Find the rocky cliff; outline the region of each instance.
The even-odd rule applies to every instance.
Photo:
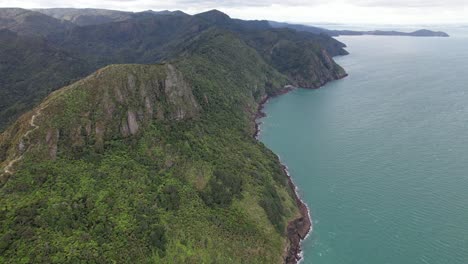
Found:
[[[43,146],[41,155],[52,159],[56,158],[59,143],[67,144],[74,151],[78,151],[90,143],[97,149],[102,150],[104,142],[111,139],[122,138],[137,134],[143,126],[150,123],[152,119],[179,121],[197,116],[200,108],[192,93],[192,89],[183,78],[181,73],[172,65],[168,64],[160,65],[113,65],[105,67],[92,75],[54,93],[31,112],[35,114],[41,113],[34,122],[40,127],[36,133],[37,137],[27,144],[34,144],[36,148]],[[28,132],[29,123],[24,124],[20,121],[1,135],[1,148],[9,154],[3,156],[0,162],[4,164],[21,154],[25,141],[20,135]]]

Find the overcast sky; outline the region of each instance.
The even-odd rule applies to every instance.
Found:
[[[264,19],[293,22],[318,22],[384,24],[431,24],[454,23],[468,23],[468,0],[161,0],[39,0],[0,0],[0,7],[46,8],[53,7],[101,8],[132,11],[153,10],[181,10],[191,14],[213,9],[218,9],[228,14],[232,17],[246,19]]]

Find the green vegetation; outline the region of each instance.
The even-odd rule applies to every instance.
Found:
[[[288,84],[303,84],[314,87],[343,76],[344,72],[325,52],[338,42],[331,39],[328,47],[321,47],[326,37],[307,35],[289,30],[265,29],[265,23],[234,20],[219,12],[213,11],[198,16],[178,15],[141,17],[118,22],[74,28],[66,33],[57,33],[47,39],[24,38],[5,30],[0,38],[16,40],[15,45],[5,40],[4,53],[28,54],[27,63],[19,63],[16,56],[9,57],[7,65],[19,65],[23,70],[5,67],[0,70],[11,73],[5,89],[9,96],[14,86],[18,91],[11,106],[1,100],[10,114],[17,114],[28,109],[63,81],[72,80],[92,69],[106,66],[87,77],[52,93],[32,111],[23,115],[0,135],[0,164],[2,168],[21,157],[12,168],[13,173],[0,174],[0,263],[280,263],[289,241],[285,235],[288,222],[300,216],[292,190],[276,156],[252,137],[255,127],[254,118],[260,102],[267,96],[277,94]],[[31,98],[20,96],[23,91],[31,91]],[[42,43],[39,49],[32,48],[32,43]],[[115,64],[111,63],[148,63],[152,64]]]
[[[30,10],[18,8],[0,8],[0,30],[6,29],[17,33],[21,35],[36,36],[46,36],[53,33],[65,31],[73,26],[73,24],[69,22],[61,20]]]
[[[0,77],[0,132],[20,115],[34,107],[51,92],[110,64],[123,63],[138,63],[151,64],[174,60],[179,58],[194,48],[186,43],[197,43],[196,39],[208,31],[217,30],[235,33],[235,38],[241,40],[254,49],[268,64],[287,76],[290,84],[306,87],[316,87],[328,81],[344,76],[344,71],[327,55],[320,54],[322,48],[332,55],[344,54],[343,44],[327,36],[282,29],[274,29],[265,21],[245,21],[232,19],[218,11],[212,11],[193,16],[175,12],[171,15],[158,14],[150,12],[129,13],[100,10],[42,10],[58,17],[72,15],[68,18],[73,22],[73,17],[86,18],[84,22],[94,24],[87,26],[80,26],[58,20],[40,13],[19,9],[0,9],[0,21],[9,20],[12,14],[21,13],[15,26],[0,31]],[[39,25],[46,31],[38,36],[29,32],[40,32],[35,28]],[[105,21],[110,19],[109,23],[100,23]]]
[[[19,115],[31,109],[33,105],[38,103],[51,92],[58,87],[66,85],[75,78],[82,76],[91,72],[87,63],[82,60],[72,56],[66,52],[55,48],[44,40],[38,37],[26,36],[20,36],[8,30],[0,30],[0,88],[0,127],[0,131],[4,129],[6,125],[17,119]]]
[[[40,128],[33,133],[32,144],[23,161],[0,191],[0,262],[29,263],[62,263],[67,262],[112,263],[280,263],[286,242],[285,227],[298,213],[286,176],[281,170],[276,156],[251,137],[253,128],[252,115],[257,106],[256,101],[267,92],[273,93],[287,82],[286,78],[265,63],[255,51],[229,32],[212,29],[190,43],[187,55],[174,62],[188,84],[199,107],[189,108],[183,120],[175,121],[173,113],[188,103],[174,99],[175,105],[171,105],[170,91],[166,91],[170,68],[166,65],[143,66],[137,65],[118,65],[105,68],[85,79],[52,94],[40,107],[45,107],[38,122]],[[120,121],[130,108],[137,112],[146,108],[142,93],[150,97],[153,91],[154,108],[163,108],[163,117],[159,118],[156,114],[149,119],[139,119],[142,128],[133,136],[123,134]],[[97,122],[104,122],[106,130],[101,149],[95,149],[98,133],[86,133],[86,124],[91,123],[94,130]],[[60,131],[56,159],[49,156],[51,146],[46,134],[56,130]],[[11,131],[24,125],[18,124],[5,131],[4,135],[15,135]],[[127,93],[124,101],[119,102],[118,93]],[[116,108],[109,120],[106,110]],[[75,134],[76,127],[81,127],[81,137]],[[13,145],[15,139],[3,139]],[[152,86],[148,83],[167,83]]]

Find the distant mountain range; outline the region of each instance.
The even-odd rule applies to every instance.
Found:
[[[62,20],[69,21],[79,26],[96,25],[105,23],[122,21],[146,15],[187,15],[181,11],[170,11],[166,10],[160,11],[154,11],[150,10],[141,12],[129,12],[113,10],[99,9],[86,9],[64,8],[51,8],[49,9],[35,9],[33,10],[55,18]]]
[[[141,12],[129,12],[101,9],[84,9],[62,8],[52,8],[50,9],[38,9],[34,10],[55,18],[68,21],[80,26],[98,24],[121,21],[140,16],[143,14],[164,15],[186,15],[183,11],[171,11],[167,10],[159,11],[154,11],[150,10]],[[300,24],[295,24],[272,21],[267,21],[272,27],[279,28],[289,28],[301,31],[310,32],[316,34],[326,34],[330,36],[355,35],[366,35],[389,36],[403,36],[426,37],[450,37],[447,33],[439,31],[433,31],[426,29],[422,29],[411,32],[390,31],[380,30],[365,31],[343,30],[331,30],[324,28],[311,26]]]
[[[60,20],[41,13],[29,10],[17,8],[0,8],[0,29],[7,29],[14,32],[24,35],[37,36],[45,36],[55,32],[60,32],[75,27],[76,25],[68,21],[64,20]]]
[[[352,35],[356,36],[363,35],[389,36],[399,36],[422,37],[450,37],[447,33],[440,31],[434,31],[423,29],[417,30],[413,32],[387,31],[382,30],[364,31],[342,30],[331,30],[319,27],[310,26],[298,24],[283,23],[281,22],[269,21],[271,26],[277,28],[289,28],[294,29],[300,31],[310,32],[316,34],[324,34],[335,37],[338,36]]]
[[[38,34],[44,34],[44,30],[49,30],[53,26],[57,27],[70,28],[70,24],[66,23],[67,21],[79,26],[96,25],[106,23],[123,21],[134,18],[140,18],[153,15],[188,15],[180,10],[172,11],[167,10],[159,11],[150,10],[139,12],[128,12],[115,10],[99,9],[53,8],[47,9],[33,9],[39,13],[31,13],[23,9],[5,9],[1,10],[0,19],[3,19],[0,24],[5,24],[14,23],[9,27],[14,27],[15,21],[31,23],[39,22],[34,25],[30,25],[32,30]],[[331,30],[324,28],[298,24],[287,23],[272,21],[258,21],[261,23],[268,23],[275,28],[290,28],[295,30],[308,32],[316,34],[326,34],[330,36],[353,35],[371,35],[394,36],[434,37],[448,37],[449,35],[445,32],[422,29],[411,32],[389,31],[380,30],[366,31],[342,30]],[[63,23],[55,23],[49,18],[37,14],[40,13],[61,20]],[[28,20],[24,20],[27,16]]]

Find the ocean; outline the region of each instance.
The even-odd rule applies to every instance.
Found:
[[[347,78],[332,82],[317,90],[298,89],[270,100],[265,107],[266,117],[262,119],[260,140],[275,152],[288,167],[301,197],[308,205],[313,221],[313,231],[303,243],[304,263],[325,264],[468,264],[468,33],[468,27],[458,26],[451,31],[447,30],[451,38],[433,38],[362,36],[339,37],[348,47],[350,55],[334,58],[350,74]]]

